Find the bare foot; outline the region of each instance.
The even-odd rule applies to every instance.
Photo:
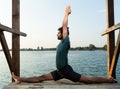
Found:
[[[14,80],[16,84],[20,83],[20,77],[16,76],[13,71],[12,73],[12,77]]]
[[[117,80],[115,79],[111,76],[108,78],[110,81],[110,83],[117,83]]]

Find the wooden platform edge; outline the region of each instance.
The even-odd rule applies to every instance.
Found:
[[[114,84],[102,83],[104,84],[86,84],[78,83],[70,82],[72,81],[65,79],[63,79],[56,82],[54,81],[47,81],[40,83],[24,83],[18,84],[12,83],[7,86],[6,86],[2,89],[120,89],[120,85],[116,83]]]

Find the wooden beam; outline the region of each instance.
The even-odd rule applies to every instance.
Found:
[[[17,76],[20,76],[20,37],[18,35],[14,34],[12,34],[12,60],[14,65],[13,68],[14,66],[14,71]],[[19,13],[20,9],[20,0],[12,0],[12,27],[14,30],[19,32],[20,30],[20,11]]]
[[[107,47],[108,61],[108,76],[109,78],[109,73],[110,69],[113,56],[115,45],[115,35],[113,30],[112,32],[110,32],[107,36]],[[106,10],[107,8],[106,12],[107,24],[107,28],[108,28],[114,25],[114,0],[106,0],[106,5],[107,3],[106,7],[107,5]],[[116,77],[116,73],[114,69],[112,75],[115,79]]]
[[[118,60],[120,51],[120,30],[119,33],[118,37],[117,42],[114,53],[112,60],[111,68],[110,69],[109,76],[112,76],[113,70],[115,70],[117,65]]]
[[[0,25],[0,31],[5,31],[9,32],[23,36],[27,36],[25,33],[21,32],[18,31],[18,30],[5,26],[1,24]]]
[[[3,31],[0,31],[0,39],[3,50],[8,64],[10,71],[11,72],[13,72],[12,61],[12,60],[9,50],[5,37]]]
[[[120,28],[120,23],[119,23],[116,25],[112,26],[108,28],[103,32],[101,34],[102,36],[107,34]]]

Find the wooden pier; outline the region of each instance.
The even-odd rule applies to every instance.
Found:
[[[120,85],[118,84],[89,84],[75,83],[71,81],[66,79],[63,79],[56,82],[52,81],[47,81],[40,83],[24,83],[18,84],[12,83],[2,89],[120,89]]]
[[[22,32],[20,32],[20,0],[12,0],[12,28],[10,28],[1,24],[0,25],[0,41],[9,66],[10,72],[14,72],[17,76],[20,76],[20,35],[22,36],[26,36],[26,34]],[[106,10],[107,26],[105,30],[102,34],[102,35],[106,35],[107,33],[107,49],[108,59],[107,57],[108,63],[108,76],[114,76],[112,77],[116,78],[116,70],[117,62],[119,57],[120,51],[120,23],[119,23],[115,25],[114,22],[114,0],[106,0]],[[69,84],[58,83],[56,82],[51,81],[49,82],[40,83],[36,84],[32,84],[22,83],[17,85],[13,83],[10,84],[6,87],[2,89],[55,89],[53,88],[60,89],[64,89],[62,88],[69,89],[89,89],[120,89],[120,85],[116,84],[110,84],[90,85],[75,85],[73,86]],[[9,50],[4,33],[6,31],[12,33],[12,56],[9,51]],[[115,31],[118,30],[119,30],[117,41],[116,45],[115,43]]]

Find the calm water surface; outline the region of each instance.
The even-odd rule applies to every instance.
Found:
[[[107,77],[107,56],[106,51],[70,51],[68,56],[69,58],[69,63],[73,68],[76,72],[80,73],[87,76],[98,76]],[[21,51],[21,58],[20,66],[21,64],[20,70],[21,76],[39,76],[46,73],[50,72],[56,69],[55,61],[55,57],[56,53],[55,51]],[[3,53],[4,52],[0,52],[0,89],[4,88],[3,87],[11,82],[11,77],[7,62],[6,61],[5,57]],[[117,79],[119,82],[120,84],[120,56],[118,61],[117,68]]]

